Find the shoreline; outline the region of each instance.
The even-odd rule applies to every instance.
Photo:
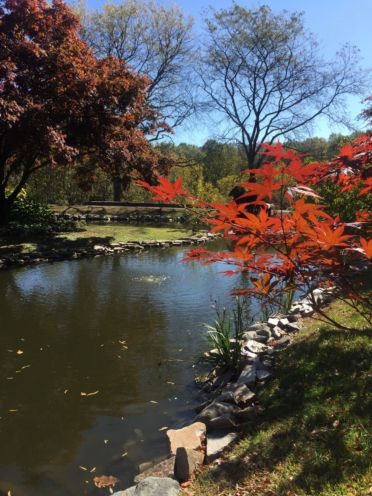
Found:
[[[44,263],[52,263],[60,261],[73,260],[103,256],[111,256],[115,254],[122,254],[128,252],[136,252],[152,248],[160,248],[162,249],[177,246],[188,246],[206,243],[216,238],[212,233],[200,232],[190,236],[184,237],[174,240],[160,240],[138,241],[103,243],[96,244],[91,248],[85,248],[81,249],[73,248],[52,248],[43,252],[13,253],[12,255],[0,256],[0,270],[10,269],[16,267],[34,265]]]

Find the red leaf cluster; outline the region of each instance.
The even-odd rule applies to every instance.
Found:
[[[288,290],[303,285],[310,287],[314,279],[322,279],[324,283],[338,285],[351,296],[359,297],[347,283],[348,269],[351,263],[367,262],[372,256],[372,243],[360,236],[356,228],[369,216],[367,211],[358,212],[358,218],[352,223],[343,223],[324,212],[325,206],[318,203],[320,198],[313,186],[326,178],[341,184],[344,190],[352,188],[361,188],[361,194],[368,194],[371,181],[369,174],[372,157],[372,136],[362,136],[351,145],[342,148],[338,157],[329,163],[302,164],[301,157],[291,150],[286,150],[280,145],[263,145],[267,159],[262,168],[248,171],[250,178],[253,171],[255,181],[248,181],[241,184],[248,193],[240,198],[256,196],[254,203],[260,207],[257,214],[252,214],[244,203],[232,201],[227,204],[212,203],[208,205],[200,201],[199,206],[204,212],[213,232],[221,232],[232,247],[230,251],[212,252],[204,249],[191,251],[185,260],[199,260],[204,264],[223,262],[230,267],[225,273],[229,275],[243,272],[250,281],[249,287],[235,290],[239,294],[254,294],[272,298],[276,291]],[[182,190],[180,181],[173,185],[162,178],[160,186],[154,187],[147,184],[145,186],[163,200],[172,200],[178,194],[188,196]],[[271,200],[273,191],[279,193],[280,202],[273,214],[269,216],[269,207],[267,201]],[[284,201],[290,206],[284,211]],[[368,230],[368,223],[364,223],[364,229]]]

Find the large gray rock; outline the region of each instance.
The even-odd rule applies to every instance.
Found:
[[[270,336],[262,335],[258,334],[258,332],[254,330],[249,330],[251,331],[247,331],[243,334],[243,338],[245,341],[252,340],[253,340],[264,343],[267,341]]]
[[[254,340],[249,340],[244,343],[244,349],[256,354],[266,351],[267,347],[267,346]]]
[[[180,486],[178,482],[172,479],[168,478],[149,477],[141,481],[137,486],[133,486],[124,491],[117,492],[112,496],[179,496]]]
[[[206,460],[209,463],[219,456],[228,447],[237,440],[238,434],[235,432],[225,433],[227,432],[221,432],[219,433],[215,433],[208,435],[207,439]]]
[[[199,413],[197,419],[209,424],[212,419],[215,419],[224,415],[230,415],[235,413],[240,409],[235,405],[228,403],[224,402],[220,402],[214,401]]]
[[[208,432],[216,430],[232,430],[236,429],[237,425],[232,414],[224,414],[220,416],[215,418],[214,418],[209,421],[208,422]]]
[[[240,385],[244,384],[247,385],[254,384],[256,380],[256,366],[253,364],[249,364],[244,367],[244,368],[239,377],[236,384]]]

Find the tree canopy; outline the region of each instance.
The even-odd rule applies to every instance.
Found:
[[[70,164],[77,160],[82,164],[91,158],[112,175],[119,176],[122,181],[128,181],[132,175],[150,179],[157,166],[164,172],[167,165],[156,150],[151,146],[146,136],[167,128],[158,112],[149,106],[146,99],[146,91],[151,82],[148,78],[132,72],[124,62],[112,56],[98,59],[78,34],[79,20],[62,0],[54,0],[50,4],[44,0],[0,0],[0,218],[4,222],[11,205],[32,174],[42,168]]]

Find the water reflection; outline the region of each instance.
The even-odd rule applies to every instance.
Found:
[[[159,428],[175,426],[192,415],[192,401],[193,359],[205,344],[200,324],[214,317],[211,302],[214,298],[225,302],[236,280],[215,275],[222,267],[179,263],[185,252],[179,249],[168,249],[124,256],[101,258],[18,269],[0,273],[0,435],[2,446],[0,453],[0,490],[11,490],[18,496],[100,494],[91,483],[94,474],[112,474],[120,478],[122,487],[129,485],[139,463],[166,453],[166,436]]]

